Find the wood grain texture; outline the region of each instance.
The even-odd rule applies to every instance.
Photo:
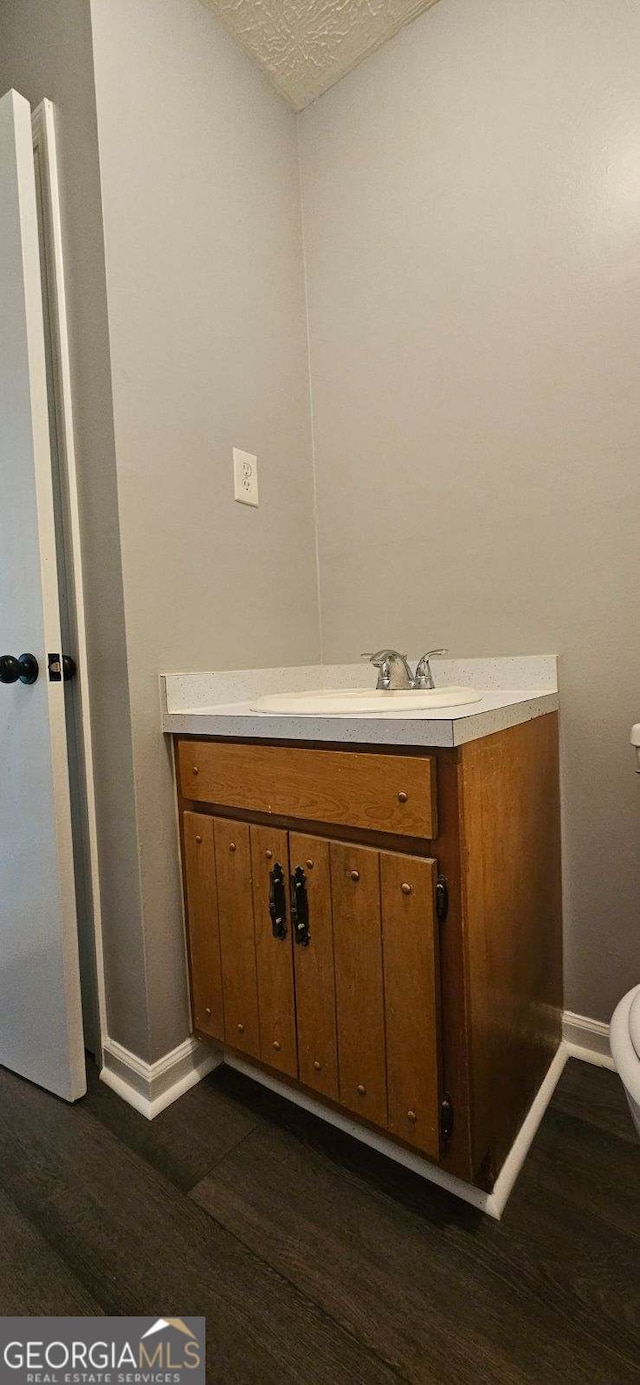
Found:
[[[631,1145],[592,1126],[588,1119],[593,1068],[573,1063],[585,1117],[570,1135],[552,1103],[501,1221],[496,1223],[406,1170],[303,1113],[274,1108],[272,1118],[254,1132],[191,1193],[217,1219],[349,1331],[383,1357],[402,1379],[421,1385],[477,1385],[478,1380],[495,1385],[630,1385],[638,1379],[640,1324],[637,1307],[640,1271],[635,1230],[640,1223],[640,1146],[630,1163]],[[624,1118],[624,1098],[616,1075],[607,1073],[613,1104]],[[614,1204],[628,1205],[628,1234],[611,1224]],[[601,1201],[590,1206],[588,1185],[573,1177],[578,1168],[586,1179],[589,1168]],[[237,1074],[219,1080],[235,1091]],[[284,1204],[278,1192],[285,1183],[289,1192]]]
[[[260,1058],[260,1037],[251,867],[250,832],[248,825],[214,818],[214,829],[223,987],[226,1043],[256,1058]]]
[[[383,1128],[387,1123],[387,1108],[379,853],[369,848],[331,842],[330,848],[340,1097],[341,1105]]]
[[[640,1151],[619,1079],[612,1073],[573,1061],[567,1066],[500,1223],[493,1222],[441,1190],[228,1068],[218,1069],[151,1123],[90,1076],[88,1097],[72,1108],[0,1069],[0,1313],[163,1314],[169,1304],[207,1317],[209,1385],[389,1385],[400,1380],[436,1385],[637,1385],[640,1344],[638,1228],[640,1224]],[[210,1163],[206,1162],[207,1129],[211,1135]],[[187,1182],[200,1169],[196,1188]]]
[[[337,1102],[339,1095],[332,910],[329,843],[321,838],[291,832],[289,842],[292,873],[299,864],[305,870],[309,908],[309,945],[294,947],[295,979],[300,1082]]]
[[[263,811],[224,805],[220,811],[230,825],[244,813],[253,822],[319,839],[325,832],[339,850],[362,846],[392,853],[408,851],[424,860],[437,858],[437,868],[446,875],[449,889],[449,918],[437,928],[441,996],[440,1093],[450,1094],[454,1109],[453,1136],[438,1157],[442,1166],[460,1177],[490,1188],[549,1063],[559,1035],[561,957],[557,755],[557,717],[554,713],[455,750],[434,750],[429,757],[361,748],[347,752],[327,748],[184,740],[178,750],[193,765],[203,750],[216,756],[232,752],[226,768],[243,764],[247,773],[265,750],[301,767],[303,754],[308,786],[311,769],[332,760],[347,764],[345,754],[373,767],[375,780],[394,778],[399,765],[432,762],[431,787],[437,798],[438,837],[435,841],[382,830],[302,819],[273,812],[270,800]],[[311,1073],[301,1038],[299,1060],[307,1064],[302,1082],[329,1100],[343,1102],[332,1078],[322,1087],[325,1060],[315,1057]],[[380,1120],[364,1113],[364,1092],[350,1109],[376,1125]],[[330,1002],[324,1012],[316,1004],[314,1019],[330,1023],[333,1011]],[[322,987],[330,985],[330,967],[324,964]],[[216,811],[205,798],[199,816]],[[355,966],[345,951],[340,966]],[[298,800],[290,805],[293,813],[304,810]],[[262,1062],[275,1066],[263,1048]],[[309,951],[302,964],[312,969]],[[304,973],[300,974],[300,997],[304,991]],[[347,983],[357,992],[355,975]],[[187,783],[186,792],[202,792]],[[342,1010],[343,1029],[349,1021]]]
[[[215,863],[213,819],[188,811],[183,814],[182,835],[192,1019],[195,1028],[210,1037],[224,1040],[224,1018],[222,976]]]
[[[388,1108],[388,1127],[390,1132],[437,1160],[440,1146],[440,1104],[439,1061],[440,1035],[438,953],[438,933],[435,915],[436,862],[392,853],[380,854]]]
[[[496,1175],[560,1041],[562,1001],[562,947],[557,713],[552,713],[461,747],[460,764],[462,813],[463,907],[466,935],[474,1174]]]
[[[637,1134],[631,1121],[628,1105],[621,1097],[621,1084],[612,1081],[610,1070],[594,1065],[589,1079],[588,1092],[589,1101],[588,1110],[584,1107],[585,1096],[584,1068],[580,1062],[571,1061],[566,1065],[554,1097],[554,1113],[570,1116],[578,1120],[588,1120],[590,1125],[596,1126],[605,1133],[629,1141],[640,1152]]]
[[[239,821],[254,825],[270,825],[287,830],[344,842],[352,841],[355,845],[364,844],[383,850],[402,850],[414,855],[434,856],[434,843],[427,839],[350,827],[346,824],[321,823],[298,817],[288,817],[283,814],[254,812],[248,809],[235,809],[226,805],[212,805],[182,798],[178,801],[183,810],[191,808],[206,816],[220,817],[230,821]]]
[[[102,1314],[101,1306],[65,1262],[64,1253],[60,1254],[18,1208],[0,1185],[0,1311],[1,1316],[62,1315],[81,1316]],[[6,1181],[0,1176],[1,1186]]]
[[[187,1192],[260,1122],[256,1103],[252,1111],[244,1103],[227,1094],[207,1077],[150,1121],[141,1118],[138,1112],[121,1099],[114,1100],[112,1090],[99,1080],[98,1069],[91,1063],[87,1069],[92,1117],[109,1129],[119,1142],[153,1167],[178,1189]]]
[[[442,1088],[452,1096],[455,1112],[453,1136],[439,1158],[444,1168],[467,1180],[472,1178],[468,1049],[467,1044],[467,1000],[461,893],[458,762],[460,751],[439,750],[432,752],[437,764],[436,776],[438,833],[437,844],[415,838],[366,831],[366,844],[381,850],[400,851],[427,858],[434,856],[436,844],[439,868],[445,872],[449,885],[449,914],[447,925],[439,929],[442,992],[447,1019],[441,1034],[442,1068]],[[272,816],[227,807],[215,810],[209,805],[199,805],[200,816],[224,814],[225,820],[278,827],[317,843],[324,838],[362,845],[363,829],[330,825],[319,825],[277,815]],[[335,1102],[337,1074],[321,1085],[327,1066],[322,1058],[314,1058],[322,1064],[320,1074],[314,1067],[302,1081],[320,1094]],[[314,1023],[320,1018],[328,1025],[333,1009],[330,1003],[325,1007],[315,1008]],[[320,979],[322,993],[330,983],[332,964],[327,958]],[[310,972],[314,950],[310,951],[302,950],[299,963]],[[317,883],[313,888],[318,891],[314,906],[316,918],[323,903]],[[371,755],[371,747],[358,746],[357,754]],[[384,754],[389,759],[400,758],[392,747]],[[305,1004],[313,1004],[310,986],[305,992]],[[201,744],[195,737],[184,741],[184,745]],[[299,1046],[299,1062],[305,1062],[302,1042]],[[326,945],[327,935],[323,926],[322,936]],[[333,1038],[328,1034],[330,1050],[333,1045]],[[301,972],[300,983],[304,988],[304,976]]]
[[[433,855],[437,856],[438,871],[445,876],[448,887],[448,911],[446,921],[439,926],[439,957],[440,961],[442,1090],[449,1095],[453,1103],[454,1119],[452,1136],[441,1154],[440,1162],[447,1170],[468,1181],[473,1178],[470,1122],[471,1118],[468,1031],[468,1009],[465,938],[462,906],[459,774],[459,750],[438,751],[438,839],[433,848]]]
[[[362,755],[358,752],[195,740],[178,741],[178,767],[180,791],[184,799],[324,823],[346,824],[353,827],[395,834],[432,838],[436,832],[435,757],[420,755],[389,756],[385,754]]]
[[[260,1057],[265,1064],[294,1078],[298,1077],[298,1066],[292,944],[292,926],[290,902],[288,833],[269,826],[251,826],[250,831],[259,1018],[260,1022]],[[277,863],[283,870],[286,901],[286,936],[282,939],[274,938],[269,910],[270,872]]]
[[[361,1385],[363,1380],[390,1385],[394,1372],[247,1248],[145,1161],[122,1145],[105,1125],[93,1119],[90,1101],[71,1107],[56,1101],[43,1101],[44,1093],[0,1070],[0,1166],[2,1188],[105,1314],[165,1315],[167,1303],[180,1304],[183,1311],[207,1317],[207,1385],[281,1385],[285,1382]]]
[[[557,1187],[560,1177],[570,1189],[569,1195],[578,1214],[597,1217],[601,1225],[603,1246],[615,1231],[636,1243],[638,1278],[636,1286],[640,1305],[640,1142],[617,1137],[615,1148],[615,1178],[607,1166],[611,1151],[611,1135],[599,1125],[598,1117],[584,1120],[564,1113],[561,1100],[551,1113],[538,1139],[537,1148],[537,1176],[540,1195],[544,1197],[545,1191]],[[585,1139],[585,1123],[590,1127]]]

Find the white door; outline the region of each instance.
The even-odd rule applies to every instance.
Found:
[[[49,681],[48,656],[61,653],[46,371],[30,105],[13,90],[0,100],[0,679],[12,679],[17,670],[12,660],[26,653],[35,656],[39,671],[36,682],[0,681],[0,1064],[71,1101],[86,1091],[85,1080],[63,681]]]

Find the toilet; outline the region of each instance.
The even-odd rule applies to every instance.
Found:
[[[640,1135],[640,984],[623,996],[613,1014],[610,1027],[610,1049],[615,1066],[624,1086],[636,1129]],[[636,723],[631,730],[630,741],[635,750],[636,772],[640,774],[640,723]]]
[[[610,1028],[610,1045],[613,1061],[624,1086],[635,1127],[640,1136],[640,984],[620,999],[612,1018]]]

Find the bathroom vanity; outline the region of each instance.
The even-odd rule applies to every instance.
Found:
[[[387,1152],[410,1150],[470,1184],[489,1192],[560,1043],[562,999],[557,693],[538,673],[539,687],[485,689],[475,704],[389,718],[262,716],[246,698],[211,704],[228,686],[204,689],[204,675],[174,675],[164,681],[164,727],[174,738],[193,1024],[199,1038],[223,1046],[228,1059],[336,1119],[343,1115],[364,1139],[378,1131]]]

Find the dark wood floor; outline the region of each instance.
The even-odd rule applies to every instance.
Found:
[[[640,1153],[618,1079],[611,1072],[570,1061],[503,1218],[498,1224],[225,1068],[212,1075],[150,1124],[101,1085],[92,1067],[89,1096],[72,1108],[0,1069],[0,1314],[205,1314],[207,1322],[209,1382],[286,1382],[377,1385],[398,1380],[430,1383],[528,1382],[538,1385],[619,1385],[640,1379]]]

